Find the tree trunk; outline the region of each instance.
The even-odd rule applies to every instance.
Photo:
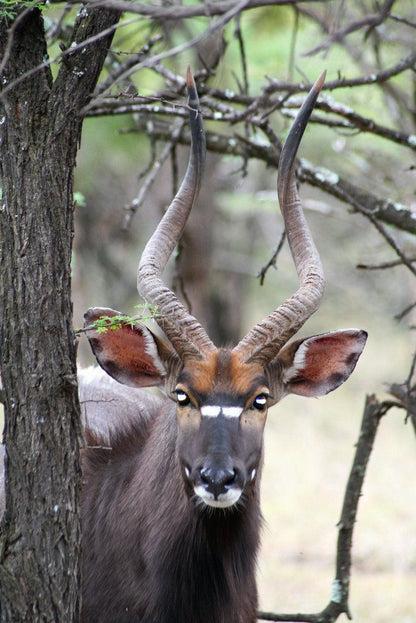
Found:
[[[82,123],[80,112],[92,96],[112,35],[64,57],[55,82],[49,67],[38,70],[3,95],[0,112],[0,146],[2,193],[0,208],[1,245],[0,312],[0,345],[1,371],[5,397],[5,442],[7,450],[6,511],[0,542],[0,622],[72,622],[79,617],[80,555],[80,525],[79,502],[81,475],[79,456],[80,417],[76,383],[75,349],[70,291],[70,266],[73,230],[73,172]],[[0,24],[0,55],[7,61],[1,79],[4,87],[42,63],[47,53],[41,13],[36,8],[21,15],[13,25],[4,20]],[[118,13],[96,10],[77,17],[72,40],[77,44],[117,22]]]

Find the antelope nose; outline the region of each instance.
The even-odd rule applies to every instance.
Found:
[[[236,481],[236,469],[224,468],[205,467],[200,469],[200,478],[203,486],[217,498],[221,494],[225,493]]]

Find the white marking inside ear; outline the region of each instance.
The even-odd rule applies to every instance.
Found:
[[[156,368],[162,377],[166,376],[166,370],[159,356],[154,337],[149,329],[144,325],[142,329],[142,333],[145,343],[145,352],[150,355]]]
[[[201,407],[201,412],[202,416],[209,417],[217,417],[222,414],[225,418],[238,418],[241,414],[243,410],[243,407],[231,406],[223,407],[215,405],[206,405]]]
[[[298,373],[305,365],[307,349],[308,349],[308,340],[306,340],[300,344],[294,356],[293,361],[291,366],[284,371],[283,378],[284,383],[289,383]]]
[[[341,344],[339,350],[345,360],[348,355],[352,353],[358,353],[357,359],[364,347],[367,335],[359,330],[354,328],[349,329],[337,330],[321,334],[304,339],[299,345],[295,353],[293,360],[292,365],[284,371],[283,378],[283,383],[288,383],[295,378],[300,370],[304,369],[307,364],[307,352],[314,342],[318,343],[323,339],[340,336]],[[346,338],[350,337],[354,338],[350,344],[342,343],[342,337]],[[348,377],[352,370],[351,369],[346,378]],[[330,343],[327,347],[331,349]]]

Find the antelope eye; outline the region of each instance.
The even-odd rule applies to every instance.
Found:
[[[267,394],[263,393],[261,394],[260,394],[254,399],[252,407],[258,410],[262,411],[266,409],[267,405],[267,398],[268,398]]]
[[[190,399],[188,395],[183,391],[181,390],[177,390],[176,393],[177,401],[180,406],[186,406],[190,403]]]

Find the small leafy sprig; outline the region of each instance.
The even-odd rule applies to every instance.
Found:
[[[103,315],[87,327],[76,329],[75,333],[77,336],[88,331],[94,330],[98,333],[106,333],[110,330],[119,330],[126,325],[134,326],[138,322],[143,322],[157,318],[161,315],[158,311],[158,306],[154,306],[148,303],[144,303],[134,307],[141,310],[139,314],[132,316],[122,314],[113,316],[109,316]]]
[[[117,315],[112,317],[108,316],[102,316],[93,323],[92,323],[91,327],[93,327],[97,333],[106,333],[110,330],[117,330],[121,329],[123,325],[128,325],[132,326],[136,323],[137,318],[126,315]]]
[[[42,8],[46,5],[46,1],[32,0],[23,0],[20,2],[16,2],[16,0],[2,0],[0,8],[0,19],[6,18],[12,20],[15,18],[19,10],[33,8],[37,7]]]

